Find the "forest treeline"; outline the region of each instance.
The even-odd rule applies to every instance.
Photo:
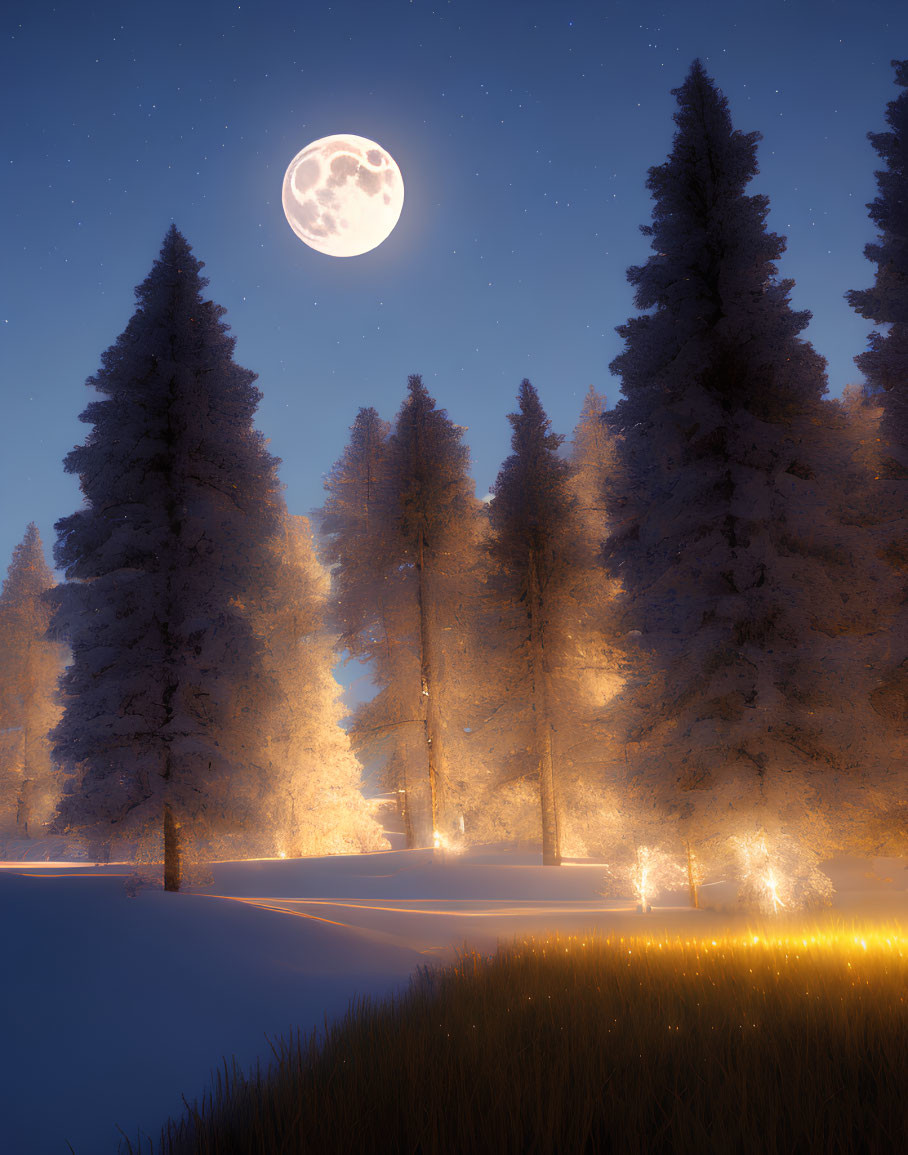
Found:
[[[603,855],[614,872],[662,849],[687,865],[693,901],[703,872],[736,860],[744,891],[772,862],[792,903],[829,890],[818,864],[835,852],[904,853],[908,839],[908,522],[908,90],[888,104],[886,132],[869,134],[883,165],[870,215],[880,235],[865,251],[877,269],[871,288],[848,292],[850,304],[877,328],[857,361],[866,383],[829,399],[823,359],[802,335],[811,315],[790,306],[791,281],[777,275],[785,240],[767,230],[768,198],[745,191],[756,172],[758,134],[734,130],[725,98],[697,61],[677,91],[676,133],[669,159],[649,171],[651,255],[628,272],[638,313],[618,328],[624,346],[610,367],[622,386],[614,409],[591,388],[570,441],[553,431],[535,387],[524,379],[511,417],[512,447],[486,500],[477,499],[464,434],[414,374],[393,423],[367,406],[355,416],[349,443],[326,479],[326,504],[311,520],[288,514],[274,459],[252,421],[260,396],[253,374],[237,365],[222,309],[205,298],[201,264],[174,226],[137,296],[136,313],[88,383],[96,395],[80,417],[91,429],[64,464],[81,481],[83,508],[58,522],[54,556],[66,579],[55,586],[33,524],[15,553],[0,599],[0,823],[8,838],[52,831],[79,835],[100,858],[119,848],[165,864],[165,887],[179,889],[187,856],[357,852],[387,845],[361,787],[364,766],[396,801],[409,846],[451,847],[470,842],[541,844],[544,862]],[[366,663],[377,692],[343,725],[337,659]],[[894,62],[896,84],[908,89],[908,61]]]

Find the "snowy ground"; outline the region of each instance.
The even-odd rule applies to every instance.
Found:
[[[6,1068],[0,1080],[0,1148],[11,1155],[65,1155],[68,1142],[77,1155],[114,1155],[120,1126],[130,1135],[156,1133],[163,1119],[203,1091],[212,1068],[226,1055],[246,1066],[269,1055],[268,1038],[294,1027],[309,1028],[344,1011],[352,994],[381,994],[404,982],[417,965],[450,958],[465,944],[487,951],[516,935],[593,929],[623,933],[680,931],[703,935],[746,923],[742,915],[687,909],[684,895],[666,895],[650,916],[637,915],[632,903],[599,898],[602,867],[585,863],[542,869],[537,856],[488,851],[440,862],[430,851],[393,852],[363,856],[215,864],[214,883],[195,892],[170,895],[148,888],[129,898],[123,884],[130,867],[97,868],[70,862],[0,862],[0,914],[2,921],[0,1036]],[[844,917],[892,918],[908,925],[908,871],[902,861],[846,860],[826,866],[839,889],[835,906]],[[729,884],[705,889],[704,900],[719,907],[733,898]]]

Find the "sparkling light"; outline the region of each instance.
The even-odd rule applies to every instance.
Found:
[[[686,875],[684,869],[674,856],[661,848],[640,844],[636,849],[634,858],[624,874],[624,868],[616,869],[610,866],[606,878],[606,883],[613,882],[617,875],[628,879],[641,912],[645,913],[651,909],[652,900],[660,891],[674,889],[683,886]]]
[[[785,835],[770,836],[766,831],[761,830],[753,834],[732,839],[732,845],[739,862],[742,899],[769,914],[777,915],[783,910],[791,911],[811,905],[821,905],[829,901],[833,892],[831,880],[819,870],[804,847]]]
[[[433,832],[433,848],[437,850],[442,850],[449,853],[458,854],[462,853],[464,849],[463,843],[455,840],[447,836],[436,828]]]

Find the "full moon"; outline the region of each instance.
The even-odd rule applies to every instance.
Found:
[[[317,251],[336,257],[356,256],[374,249],[390,235],[400,216],[404,198],[403,180],[397,164],[387,151],[374,141],[355,135],[336,135],[319,139],[309,144],[293,158],[285,173],[282,192],[282,203],[287,220],[294,232],[306,244]]]

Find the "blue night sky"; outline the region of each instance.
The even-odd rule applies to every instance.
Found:
[[[133,288],[146,274],[173,219],[206,264],[212,298],[227,308],[240,362],[257,372],[264,397],[257,420],[280,458],[290,511],[303,513],[322,502],[322,477],[341,452],[358,406],[371,405],[393,418],[410,374],[419,371],[453,420],[468,427],[478,494],[485,494],[509,448],[508,414],[521,377],[531,377],[558,431],[569,434],[590,383],[615,402],[619,387],[606,368],[620,346],[613,328],[634,311],[624,269],[649,255],[637,227],[650,219],[645,175],[670,149],[675,88],[697,55],[728,96],[737,128],[762,131],[761,173],[750,189],[771,196],[770,226],[790,239],[780,272],[795,279],[794,304],[815,312],[809,335],[829,363],[830,392],[859,379],[851,358],[865,347],[868,325],[849,311],[841,294],[873,277],[861,250],[873,233],[864,205],[873,197],[875,160],[865,133],[883,128],[884,105],[897,94],[889,61],[908,54],[908,7],[893,0],[767,0],[763,3],[606,0],[596,3],[393,0],[336,2],[65,2],[23,5],[3,19],[4,106],[0,334],[2,365],[0,573],[29,521],[37,521],[49,554],[55,521],[81,503],[76,480],[63,474],[62,458],[88,431],[76,418],[91,396],[82,384],[133,312]],[[340,131],[371,137],[392,152],[403,173],[407,199],[398,228],[381,247],[359,258],[336,259],[312,251],[295,238],[283,216],[280,194],[285,166],[307,142]]]

